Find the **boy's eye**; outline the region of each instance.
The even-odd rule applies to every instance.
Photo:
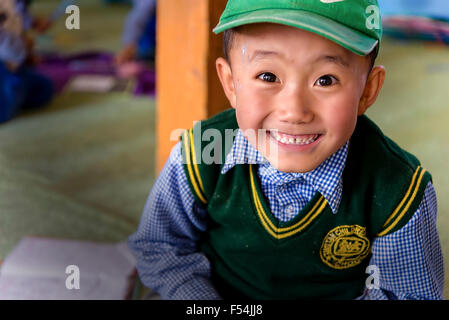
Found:
[[[278,78],[274,74],[269,72],[266,72],[261,74],[257,77],[261,80],[267,82],[276,82]]]
[[[338,82],[338,80],[334,77],[330,75],[326,75],[321,77],[314,83],[319,86],[326,87],[326,86],[330,86]]]

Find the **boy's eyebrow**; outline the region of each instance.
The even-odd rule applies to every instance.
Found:
[[[327,61],[333,63],[338,64],[346,68],[350,68],[350,64],[342,57],[338,55],[337,56],[331,55],[321,55],[313,62],[316,63],[323,61]]]
[[[278,53],[280,52],[273,51],[261,50],[257,50],[250,56],[249,61],[251,62],[256,58],[264,58],[268,56],[278,56],[282,57],[282,54]]]
[[[333,63],[338,64],[346,68],[350,68],[350,64],[344,58],[339,55],[334,55],[326,54],[318,57],[314,62],[314,64],[319,63],[317,62],[325,61]],[[261,50],[257,50],[250,56],[249,61],[251,62],[257,58],[264,58],[268,56],[277,56],[282,58],[283,57],[282,53],[276,52],[277,51]]]

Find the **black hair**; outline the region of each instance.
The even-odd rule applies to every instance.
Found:
[[[236,32],[235,29],[228,29],[224,31],[223,36],[223,43],[224,57],[230,64],[230,58],[229,54],[232,47]],[[372,52],[367,55],[367,56],[370,61],[370,67],[369,72],[373,69],[375,62],[378,56],[379,50],[379,45],[377,45]]]
[[[228,29],[224,31],[223,36],[223,42],[224,58],[229,62],[230,62],[230,58],[229,55],[234,39],[235,33],[234,29]]]

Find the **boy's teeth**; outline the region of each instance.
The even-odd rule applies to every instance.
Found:
[[[294,138],[295,137],[289,137],[281,136],[278,132],[274,131],[271,131],[271,135],[278,141],[285,144],[286,144],[306,145],[315,142],[319,136],[318,134],[312,135],[307,135],[302,137],[298,137]]]

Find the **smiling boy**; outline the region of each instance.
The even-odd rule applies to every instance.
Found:
[[[183,135],[155,184],[146,204],[138,230],[128,241],[137,256],[139,274],[144,283],[165,298],[190,299],[247,298],[254,299],[441,299],[444,278],[441,251],[436,225],[436,198],[430,174],[420,166],[419,161],[382,134],[381,130],[363,114],[375,102],[384,82],[385,68],[374,65],[382,30],[368,23],[377,0],[320,1],[316,0],[229,0],[215,32],[224,32],[225,58],[217,59],[217,72],[232,109],[200,123]],[[235,133],[230,149],[221,141],[211,141],[222,148],[221,162],[210,164],[200,160],[210,141],[196,138],[195,131],[205,132],[211,129],[219,131],[225,140],[229,129]],[[375,270],[372,284],[367,282],[367,270]]]

